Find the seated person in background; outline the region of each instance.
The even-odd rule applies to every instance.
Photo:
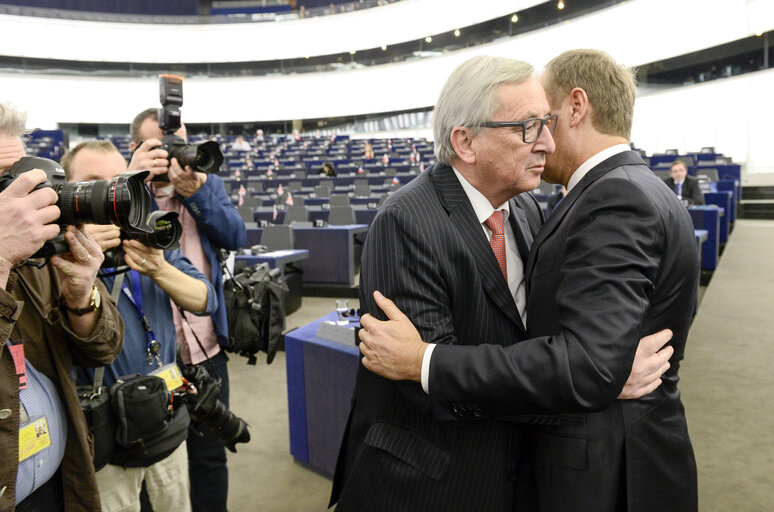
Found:
[[[103,383],[110,388],[120,377],[137,373],[148,374],[160,367],[176,361],[177,337],[170,300],[184,309],[198,315],[209,315],[215,312],[218,303],[214,289],[207,279],[180,250],[166,251],[149,247],[136,240],[122,240],[120,228],[113,225],[86,225],[86,229],[91,233],[103,251],[121,246],[125,254],[122,261],[132,269],[125,274],[117,306],[125,325],[125,343],[114,363],[105,370]],[[145,467],[123,467],[110,463],[95,473],[103,511],[139,510],[141,485],[145,481],[149,498],[154,510],[190,511],[187,445],[184,441],[171,453],[162,459]],[[112,143],[105,141],[89,141],[81,143],[63,157],[62,162],[68,181],[106,180],[114,178],[127,169],[127,163]],[[78,369],[78,383],[84,385],[93,383],[93,370]],[[111,292],[116,279],[107,273],[101,280]],[[159,346],[154,357],[149,342],[149,329]]]
[[[369,143],[367,142],[364,147],[364,159],[368,160],[372,160],[374,159],[374,155],[373,146]]]
[[[565,186],[562,186],[561,189],[550,196],[548,202],[548,207],[549,213],[554,210],[559,203],[567,194],[567,190]]]
[[[334,177],[337,175],[333,165],[331,162],[324,162],[324,163],[320,169],[319,168],[318,174],[320,174],[325,175],[330,177]]]
[[[701,205],[705,204],[698,180],[692,176],[688,176],[687,168],[682,161],[678,160],[671,164],[670,171],[670,177],[663,180],[675,193],[679,199],[685,200],[692,205]]]
[[[251,149],[250,143],[246,141],[243,136],[237,136],[236,140],[232,144],[231,149],[235,151],[250,151]]]

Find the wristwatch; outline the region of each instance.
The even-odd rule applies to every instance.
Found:
[[[66,310],[76,315],[81,316],[92,311],[96,310],[100,307],[101,301],[101,295],[99,289],[95,286],[91,290],[89,305],[83,308],[70,308],[63,298],[62,303]]]

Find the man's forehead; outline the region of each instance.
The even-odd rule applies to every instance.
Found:
[[[550,112],[550,107],[544,91],[537,80],[533,78],[525,82],[518,84],[503,84],[498,89],[498,94],[501,113],[514,118],[510,120],[524,119],[534,117],[542,117],[546,115]]]
[[[140,136],[144,139],[155,138],[159,138],[164,134],[158,124],[157,120],[151,117],[148,117],[141,123],[139,131]]]
[[[98,151],[84,148],[77,152],[73,158],[70,167],[73,175],[78,175],[78,180],[83,181],[97,179],[106,179],[117,175],[127,170],[126,161],[120,153],[113,151]]]
[[[164,136],[163,130],[159,127],[157,119],[148,116],[141,124],[139,130],[140,139],[146,140],[152,138],[156,138],[160,139]],[[184,138],[184,140],[187,136],[185,125],[181,123],[181,127],[175,132],[175,134]]]

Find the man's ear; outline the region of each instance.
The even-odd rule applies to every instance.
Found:
[[[468,164],[474,164],[476,161],[476,153],[473,145],[474,137],[471,132],[470,128],[458,126],[453,128],[450,138],[450,142],[458,157],[462,161]]]
[[[138,146],[138,145],[135,141],[131,140],[129,144],[129,149],[130,151],[134,151]]]
[[[591,118],[591,107],[587,93],[582,88],[576,87],[571,90],[567,98],[568,105],[570,112],[569,123],[571,127],[577,126],[585,120]]]

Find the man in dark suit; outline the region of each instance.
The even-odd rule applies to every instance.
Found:
[[[427,340],[439,343],[511,343],[525,336],[523,264],[533,237],[542,222],[542,211],[531,195],[509,200],[520,192],[538,187],[546,155],[555,149],[551,134],[539,121],[535,139],[526,144],[520,135],[509,129],[488,130],[467,125],[472,121],[544,118],[550,109],[530,64],[500,58],[482,57],[467,61],[451,75],[438,100],[433,118],[436,137],[439,162],[388,198],[371,226],[362,256],[361,305],[367,311],[378,311],[371,294],[378,289],[395,297]],[[339,501],[338,511],[466,511],[470,510],[511,511],[515,431],[510,424],[494,420],[466,421],[435,421],[429,398],[417,383],[389,381],[359,367],[352,410],[339,457],[331,502]],[[511,256],[502,269],[488,239],[497,231],[504,257]],[[499,226],[486,227],[491,215],[499,214]]]
[[[696,305],[698,258],[691,221],[683,206],[628,146],[635,96],[634,76],[601,51],[575,50],[560,55],[549,63],[542,78],[553,110],[558,116],[557,151],[547,158],[544,180],[565,185],[569,191],[535,238],[526,265],[528,339],[506,347],[495,344],[473,345],[482,339],[458,340],[461,346],[423,345],[405,317],[387,300],[378,301],[389,311],[391,322],[380,322],[365,316],[360,344],[365,366],[384,376],[422,381],[434,405],[479,410],[482,416],[550,413],[527,420],[534,424],[522,446],[522,470],[516,502],[518,510],[619,512],[697,510],[696,467],[677,384],[679,364]],[[674,330],[672,345],[675,350],[661,387],[637,400],[616,400],[635,356],[639,336],[668,326]],[[427,377],[416,378],[418,367],[428,366]]]
[[[489,343],[507,346],[525,337],[524,318],[526,303],[523,271],[531,242],[542,221],[541,209],[532,195],[515,196],[538,186],[546,156],[555,149],[551,133],[555,124],[546,97],[528,64],[501,58],[477,57],[461,65],[450,77],[439,98],[433,117],[438,163],[386,200],[371,226],[363,252],[361,279],[361,304],[366,311],[378,312],[372,293],[378,289],[395,297],[425,338],[439,344]],[[424,390],[415,382],[393,382],[359,368],[352,409],[339,456],[330,503],[339,503],[337,511],[511,511],[520,429],[514,423],[480,418],[481,409],[434,407]]]
[[[678,198],[688,201],[689,204],[696,205],[701,205],[705,204],[704,198],[697,179],[688,175],[687,167],[682,161],[677,160],[670,165],[670,177],[663,180],[670,189],[674,191]]]

